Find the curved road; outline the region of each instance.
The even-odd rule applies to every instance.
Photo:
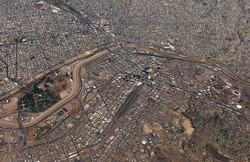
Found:
[[[111,53],[107,50],[105,50],[95,54],[95,55],[89,58],[82,61],[74,67],[73,72],[73,86],[71,91],[70,94],[63,99],[57,103],[55,104],[33,120],[31,122],[23,123],[23,128],[31,127],[32,126],[42,121],[50,115],[57,111],[59,109],[73,99],[80,93],[82,88],[82,84],[80,74],[81,69],[84,65],[109,53]],[[18,122],[14,123],[6,121],[0,121],[0,126],[4,127],[5,128],[19,128]],[[120,49],[122,47],[119,45],[117,45],[109,49],[113,51]]]
[[[34,82],[40,78],[41,78],[46,75],[47,75],[52,71],[56,70],[66,65],[74,62],[80,59],[82,59],[98,51],[98,48],[93,48],[95,49],[92,49],[83,53],[76,55],[75,56],[68,59],[51,67],[52,68],[49,68],[40,73],[39,73],[28,80],[24,83],[22,83],[20,88],[16,88],[0,96],[0,101],[5,99],[16,94],[20,92],[22,88],[24,88],[28,85]]]
[[[73,86],[71,91],[70,94],[60,101],[47,110],[42,114],[30,122],[24,123],[23,124],[23,128],[31,127],[32,126],[37,124],[45,119],[73,99],[80,93],[82,88],[82,84],[80,74],[81,67],[92,61],[94,61],[99,58],[107,54],[111,51],[115,51],[125,46],[117,45],[108,49],[97,53],[91,57],[86,59],[82,61],[74,67],[73,72]],[[221,62],[217,60],[204,61],[189,57],[181,55],[174,54],[163,51],[158,48],[149,46],[147,47],[137,45],[133,44],[126,44],[125,47],[133,48],[139,50],[141,50],[147,52],[149,51],[154,52],[154,55],[158,55],[172,58],[186,61],[190,61],[195,62],[200,64],[211,65],[215,65],[220,68],[224,71],[233,79],[242,84],[246,86],[250,86],[250,82],[248,80],[244,80],[225,65]],[[19,128],[18,122],[14,123],[0,120],[0,126],[4,127],[5,128]]]

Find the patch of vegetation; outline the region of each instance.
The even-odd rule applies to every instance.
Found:
[[[51,87],[46,87],[44,81],[47,80],[45,77],[35,83],[32,88],[31,92],[26,92],[22,98],[18,101],[19,106],[21,107],[23,111],[28,112],[36,113],[41,112],[52,106],[54,104],[60,100],[60,99],[59,95],[55,92],[54,92],[49,89]]]
[[[63,75],[58,75],[56,78],[57,83],[58,82],[62,82],[65,78],[65,76]]]
[[[50,77],[49,76],[46,80],[46,82],[53,84],[54,82],[54,80]]]
[[[61,110],[61,111],[57,113],[58,116],[62,116],[64,113],[65,112]]]
[[[46,126],[38,129],[40,130],[37,132],[36,140],[38,140],[39,139],[50,131],[52,130],[52,128],[48,126]]]
[[[68,86],[68,83],[67,82],[63,84],[62,87],[63,90],[66,90]]]

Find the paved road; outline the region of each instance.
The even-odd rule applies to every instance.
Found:
[[[106,50],[99,52],[94,55],[91,57],[82,61],[74,67],[73,72],[73,86],[71,91],[69,95],[65,97],[65,98],[54,105],[33,120],[31,122],[23,123],[23,128],[31,127],[32,126],[39,123],[40,122],[59,109],[73,99],[81,92],[82,86],[81,86],[82,84],[80,75],[80,71],[82,67],[83,66],[90,62],[91,62],[105,55],[111,53],[107,50]],[[6,121],[0,121],[0,126],[4,127],[5,128],[19,128],[18,123],[13,123]],[[122,47],[119,45],[113,46],[115,47],[109,48],[113,51],[120,49]]]
[[[40,78],[41,78],[46,75],[47,75],[52,71],[56,70],[66,65],[74,62],[87,56],[92,54],[97,51],[99,50],[96,48],[93,49],[88,51],[87,51],[83,53],[77,55],[64,61],[63,63],[60,63],[48,69],[47,69],[31,78],[32,79],[27,80],[26,83],[22,84],[21,87],[17,88],[16,88],[5,94],[0,96],[0,101],[5,99],[18,93],[21,91],[21,88],[25,88],[28,85],[32,83]]]
[[[240,76],[233,71],[232,69],[228,68],[225,64],[218,60],[212,59],[208,61],[205,61],[197,59],[192,57],[170,53],[167,52],[160,49],[156,47],[148,46],[141,46],[134,44],[126,44],[125,46],[127,47],[134,48],[137,50],[141,50],[147,52],[152,51],[150,52],[154,52],[155,55],[168,57],[171,58],[180,60],[193,62],[205,65],[208,65],[218,67],[224,71],[230,78],[245,86],[246,86],[250,87],[250,80],[245,79]],[[147,55],[150,55],[148,52]]]
[[[86,65],[86,64],[96,60],[98,58],[105,55],[110,53],[110,50],[115,51],[123,47],[121,45],[117,45],[112,47],[107,50],[102,51],[97,53],[91,57],[87,59],[84,60],[75,66],[73,70],[73,83],[74,81],[73,87],[69,95],[62,100],[57,103],[47,110],[44,113],[33,120],[31,122],[23,123],[24,128],[32,126],[39,123],[40,122],[59,109],[64,105],[77,96],[80,92],[82,87],[81,86],[80,70],[82,66]],[[246,86],[250,86],[250,81],[244,79],[235,73],[225,65],[221,62],[217,60],[204,61],[196,59],[191,57],[180,55],[169,53],[166,52],[155,47],[150,46],[146,46],[146,47],[133,44],[126,44],[125,47],[134,48],[136,49],[134,50],[141,50],[147,52],[154,52],[154,54],[161,56],[168,57],[181,60],[188,61],[197,62],[195,63],[210,65],[215,65],[220,68],[233,79],[239,83],[244,85]],[[7,121],[0,121],[0,126],[4,127],[17,128],[18,128],[18,124],[16,123],[11,123]]]
[[[125,101],[121,106],[117,113],[115,115],[112,122],[106,127],[100,137],[99,136],[100,141],[97,141],[97,143],[84,149],[80,151],[80,156],[84,158],[81,159],[84,161],[91,161],[90,158],[98,152],[98,151],[104,144],[113,134],[114,133],[118,123],[122,124],[120,120],[128,111],[136,102],[138,100],[139,96],[141,93],[144,85],[143,84],[139,86],[136,86],[130,93],[127,97]]]

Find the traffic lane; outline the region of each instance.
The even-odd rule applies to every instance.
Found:
[[[106,55],[110,53],[108,50],[104,50],[104,51],[99,52],[94,55],[93,56],[82,61],[74,67],[73,72],[73,86],[71,91],[70,94],[47,110],[42,114],[32,121],[27,123],[23,123],[23,128],[26,128],[31,127],[36,124],[37,124],[55,112],[60,108],[76,97],[79,94],[82,87],[81,86],[80,69],[84,66],[90,62],[92,62],[101,57]],[[8,128],[19,128],[19,127],[18,123],[12,123],[5,121],[0,121],[0,125],[3,127]],[[121,47],[120,45],[116,45],[116,46],[109,48],[113,51],[120,49]]]

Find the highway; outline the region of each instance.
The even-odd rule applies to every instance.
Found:
[[[84,58],[93,54],[99,50],[97,48],[93,48],[95,49],[92,49],[83,53],[76,55],[75,56],[70,58],[66,60],[62,63],[57,64],[50,68],[43,71],[44,72],[39,73],[31,78],[32,79],[27,80],[23,85],[22,84],[20,89],[19,87],[12,90],[7,93],[0,96],[0,101],[5,99],[18,93],[21,91],[21,88],[25,88],[28,85],[34,82],[40,78],[41,78],[47,75],[52,71],[56,70],[68,64],[72,63],[76,61]]]
[[[80,155],[84,157],[82,160],[85,161],[90,161],[90,158],[98,152],[98,151],[110,137],[114,133],[116,128],[117,128],[117,125],[122,124],[121,120],[120,120],[129,110],[136,102],[138,99],[141,94],[142,96],[142,90],[144,86],[144,84],[135,87],[130,93],[127,97],[125,101],[121,106],[114,116],[112,122],[110,122],[108,126],[104,129],[103,133],[100,135],[99,139],[102,139],[99,141],[95,141],[97,142],[93,145],[87,147],[80,151]]]
[[[37,124],[47,118],[47,117],[55,112],[63,106],[73,99],[81,92],[82,86],[81,87],[82,84],[80,74],[81,69],[84,65],[101,57],[111,52],[107,51],[109,50],[106,50],[99,52],[94,55],[91,57],[82,61],[75,66],[73,70],[73,86],[71,91],[69,95],[64,98],[64,99],[55,104],[33,120],[31,122],[23,123],[23,128],[31,127],[32,126]],[[14,123],[6,121],[0,121],[0,126],[6,128],[19,128],[18,122]],[[109,49],[113,51],[120,49],[122,47],[119,45],[117,45],[112,47]]]
[[[156,47],[148,46],[142,46],[134,44],[127,44],[124,46],[128,47],[133,48],[136,50],[140,50],[146,52],[153,52],[153,54],[147,53],[144,54],[149,55],[153,55],[166,57],[180,60],[185,61],[193,62],[204,65],[209,65],[215,67],[217,67],[224,71],[230,78],[236,81],[240,84],[250,87],[250,80],[247,80],[243,78],[237,74],[231,69],[226,66],[225,64],[218,60],[212,59],[208,61],[205,61],[197,59],[193,57],[191,57],[184,55],[180,55],[167,52],[160,49]]]
[[[194,58],[181,55],[174,54],[172,53],[168,53],[155,47],[150,46],[146,47],[133,44],[127,44],[122,46],[120,45],[116,45],[106,50],[101,51],[86,59],[85,59],[76,65],[73,70],[73,86],[71,91],[69,95],[45,111],[44,113],[37,117],[33,120],[31,122],[23,123],[23,128],[25,128],[33,126],[37,124],[42,121],[73,99],[80,93],[82,88],[81,85],[80,71],[83,66],[89,63],[94,61],[99,58],[110,53],[110,51],[115,51],[124,47],[133,48],[136,50],[146,51],[146,55],[152,55],[152,53],[147,53],[152,51],[154,55],[156,55],[171,58],[185,61],[189,61],[205,65],[215,65],[215,66],[220,68],[230,77],[239,83],[244,85],[245,86],[250,86],[250,82],[249,81],[244,79],[235,73],[225,65],[221,62],[217,60],[204,61],[200,60]],[[6,121],[0,120],[0,126],[4,127],[5,128],[19,128],[18,123],[14,123]],[[78,60],[79,58],[71,58],[70,62],[75,61],[73,60]],[[81,58],[83,58],[88,54],[84,54]]]

